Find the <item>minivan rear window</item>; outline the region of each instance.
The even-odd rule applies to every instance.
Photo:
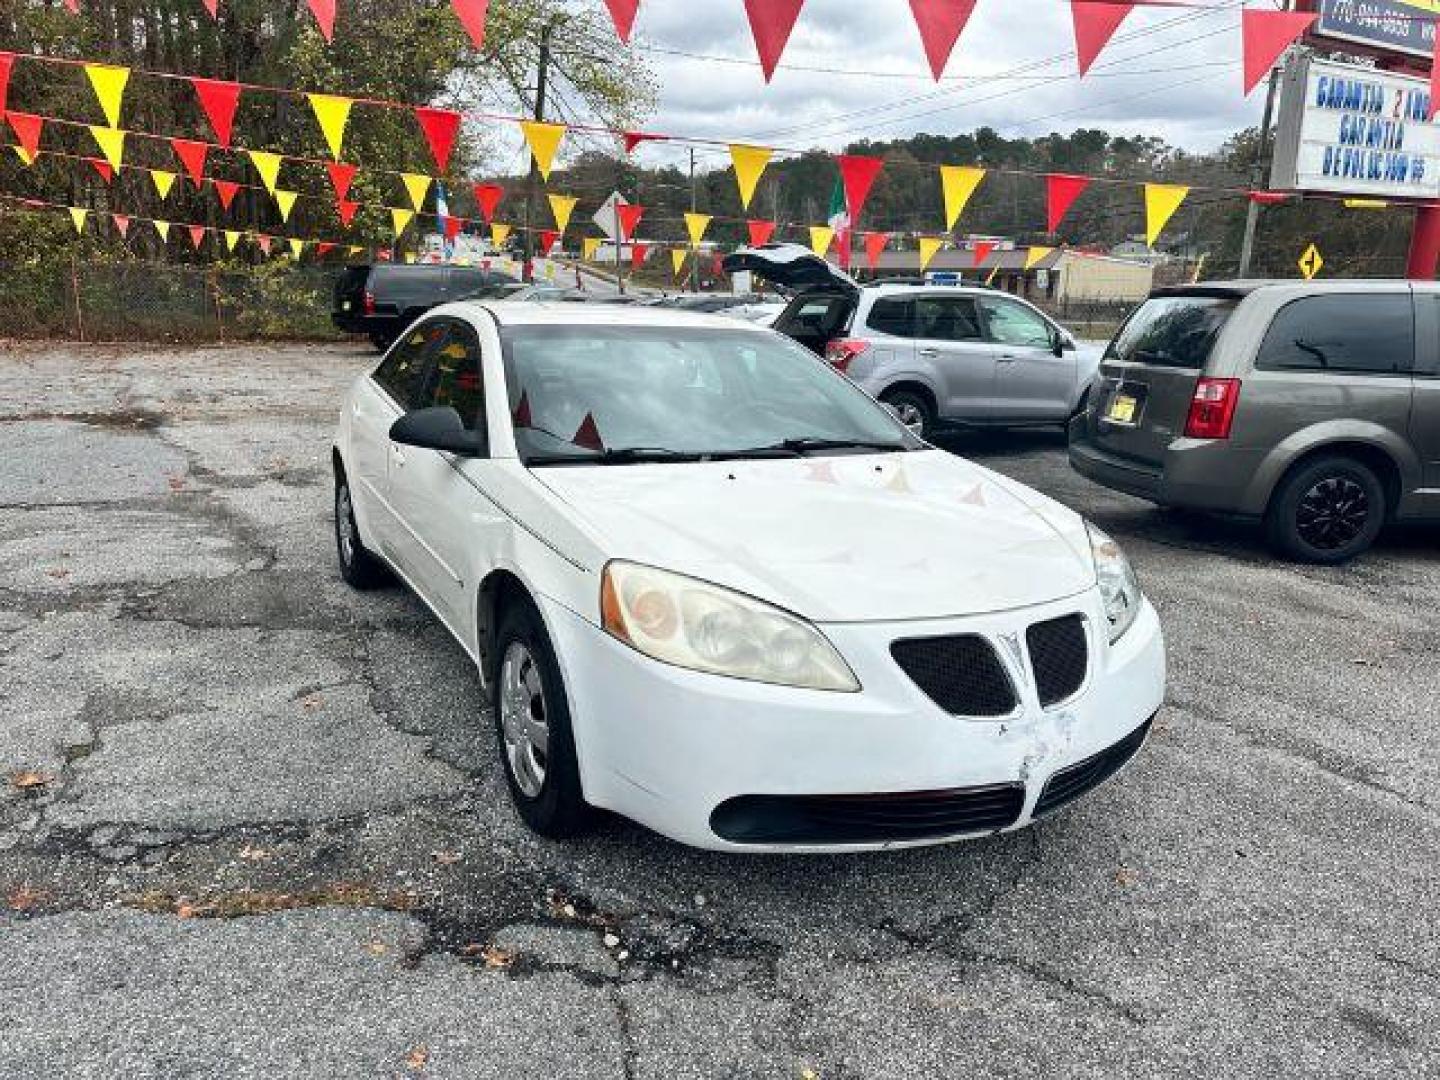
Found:
[[[1106,351],[1105,359],[1139,363],[1154,366],[1199,370],[1204,367],[1217,336],[1238,303],[1237,299],[1198,295],[1153,297],[1145,301],[1124,324]]]

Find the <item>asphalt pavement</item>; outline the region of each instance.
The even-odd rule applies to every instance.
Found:
[[[244,345],[194,349],[5,346],[0,349],[0,1076],[864,1077],[1035,1076],[1413,1077],[1440,1072],[1440,813],[1440,529],[1395,530],[1355,565],[1330,570],[1275,562],[1250,526],[1173,513],[1097,488],[1068,470],[1059,432],[955,435],[944,444],[1079,508],[1124,543],[1162,616],[1170,647],[1170,695],[1148,747],[1121,777],[1062,814],[1020,833],[924,851],[845,857],[738,857],[690,851],[612,817],[581,841],[548,843],[523,830],[509,807],[476,679],[458,648],[404,590],[356,595],[337,578],[330,521],[329,441],[342,387],[375,360],[361,347]]]

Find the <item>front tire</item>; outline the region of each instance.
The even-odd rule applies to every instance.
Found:
[[[391,580],[388,569],[363,545],[354,512],[353,497],[344,472],[337,472],[335,486],[335,529],[337,552],[342,577],[353,589],[369,591],[385,586]]]
[[[1339,564],[1358,556],[1374,544],[1387,516],[1385,489],[1372,468],[1349,456],[1334,455],[1318,458],[1292,471],[1281,483],[1270,501],[1265,520],[1267,537],[1271,545],[1283,555],[1300,561],[1324,564]]]
[[[520,817],[531,830],[547,838],[562,839],[584,831],[590,812],[583,798],[566,691],[550,640],[537,610],[529,602],[511,605],[502,617],[496,643],[497,668],[492,687],[492,704],[501,761],[512,800]]]
[[[926,396],[916,391],[905,389],[889,390],[881,395],[880,401],[893,411],[899,421],[928,442],[935,433],[937,419],[934,408]]]

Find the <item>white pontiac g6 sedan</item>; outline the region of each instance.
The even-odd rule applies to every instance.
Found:
[[[342,575],[361,589],[398,576],[424,600],[472,658],[492,699],[501,760],[519,815],[544,836],[573,835],[592,806],[608,808],[688,845],[743,851],[881,848],[948,841],[1023,827],[1109,779],[1138,752],[1164,696],[1164,646],[1157,618],[1119,546],[1084,519],[1036,492],[924,443],[842,375],[782,335],[728,318],[635,307],[466,302],[436,309],[402,335],[375,371],[357,380],[344,401],[334,448],[336,531]]]

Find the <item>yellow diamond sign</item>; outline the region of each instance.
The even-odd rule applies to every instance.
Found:
[[[1324,265],[1324,261],[1317,247],[1312,243],[1300,258],[1298,262],[1299,269],[1307,280],[1313,279],[1322,269]]]

